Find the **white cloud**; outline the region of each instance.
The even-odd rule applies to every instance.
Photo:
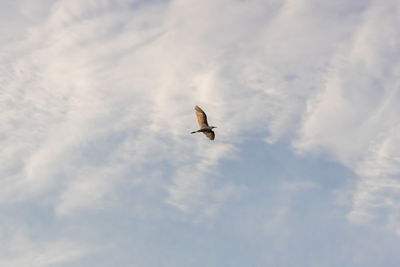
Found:
[[[314,0],[290,1],[188,1],[184,0],[164,1],[93,0],[84,2],[76,0],[47,1],[43,4],[27,1],[5,1],[9,11],[0,29],[12,28],[1,38],[0,71],[0,95],[1,175],[0,202],[4,205],[35,200],[50,206],[57,217],[68,218],[112,207],[119,200],[118,195],[124,186],[140,192],[134,211],[150,212],[152,207],[166,203],[190,217],[215,215],[220,207],[230,199],[241,195],[244,187],[228,181],[218,169],[223,160],[240,158],[240,146],[247,141],[260,137],[271,143],[282,141],[289,143],[299,152],[326,155],[352,169],[359,177],[353,196],[352,209],[348,216],[351,222],[364,222],[382,218],[390,228],[399,231],[398,210],[399,141],[398,96],[399,78],[398,44],[399,4],[395,1],[347,1],[323,2]],[[200,135],[189,135],[190,131],[197,127],[193,110],[196,103],[206,110],[211,124],[218,126],[213,144]],[[40,264],[46,265],[49,258],[58,259],[58,250],[67,249],[75,256],[73,246],[60,241]],[[283,208],[277,211],[277,226],[286,213]]]
[[[77,260],[83,256],[98,250],[94,248],[65,239],[53,240],[35,240],[35,234],[29,232],[27,228],[21,226],[19,222],[10,223],[11,219],[3,220],[2,227],[4,234],[1,235],[0,240],[1,240],[0,265],[13,267],[26,266],[48,266],[71,262]],[[6,220],[8,224],[4,224]]]
[[[57,211],[61,214],[68,214],[83,207],[94,208],[97,202],[110,193],[119,179],[110,180],[116,175],[127,177],[127,170],[131,168],[139,169],[151,159],[150,167],[165,161],[178,170],[175,177],[167,178],[163,185],[170,194],[168,202],[192,203],[194,207],[207,198],[205,191],[212,191],[206,172],[212,173],[221,158],[230,158],[234,149],[231,142],[242,135],[235,126],[241,121],[243,128],[251,127],[255,121],[263,116],[256,110],[262,106],[263,93],[256,92],[252,95],[232,89],[229,80],[231,74],[224,72],[229,61],[221,61],[221,55],[234,39],[241,39],[240,34],[230,34],[224,37],[219,36],[220,28],[213,28],[213,23],[202,24],[203,17],[209,10],[218,21],[217,9],[223,4],[198,4],[203,12],[196,11],[182,2],[167,3],[161,2],[130,9],[131,1],[121,1],[111,9],[112,1],[93,1],[83,4],[78,1],[57,1],[49,10],[49,15],[36,25],[26,28],[26,38],[7,48],[8,54],[3,56],[2,61],[5,65],[3,85],[5,89],[3,107],[7,112],[2,115],[4,139],[2,157],[6,159],[3,169],[3,176],[8,178],[2,188],[1,202],[23,201],[39,195],[57,190],[61,193]],[[217,134],[217,143],[204,150],[205,140],[187,134],[196,126],[193,109],[194,104],[210,103],[205,108],[212,123],[227,129]],[[230,14],[221,18],[220,27],[229,29]],[[251,107],[237,99],[237,91],[248,101],[255,100]],[[182,24],[179,20],[185,19],[193,11],[192,24]],[[236,7],[229,12],[236,16],[248,15]],[[189,185],[178,177],[193,176]],[[82,196],[90,187],[97,192]],[[250,113],[234,111],[245,107]],[[197,148],[193,147],[193,140],[199,141]],[[199,182],[205,187],[195,187]],[[202,38],[210,38],[210,44]],[[102,167],[96,165],[100,160]]]
[[[294,145],[301,151],[321,150],[330,154],[336,159],[353,169],[360,177],[359,184],[354,195],[353,209],[349,216],[352,221],[365,222],[366,217],[383,216],[391,216],[392,212],[397,213],[397,208],[391,208],[398,197],[396,186],[400,171],[398,163],[399,156],[397,151],[400,144],[397,137],[400,121],[396,115],[399,111],[397,105],[399,80],[397,75],[400,66],[395,58],[399,58],[399,50],[395,44],[399,42],[394,25],[398,25],[399,5],[393,1],[390,6],[384,6],[375,0],[363,14],[360,24],[355,28],[351,39],[344,43],[332,58],[330,70],[327,74],[325,83],[314,99],[309,101],[307,114],[304,118],[298,141]],[[389,212],[382,214],[377,207],[389,207]]]

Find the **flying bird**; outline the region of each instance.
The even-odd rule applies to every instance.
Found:
[[[218,127],[213,126],[209,126],[207,121],[207,117],[205,113],[201,108],[196,105],[194,109],[195,109],[198,122],[200,129],[196,131],[191,132],[191,134],[193,134],[197,132],[201,132],[205,134],[210,140],[214,140],[215,136],[215,134],[213,130],[212,129]]]

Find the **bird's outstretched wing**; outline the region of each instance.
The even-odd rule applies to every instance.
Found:
[[[214,131],[209,131],[207,132],[203,132],[210,140],[214,140],[215,136],[215,135]]]
[[[200,129],[207,127],[208,127],[207,117],[205,113],[201,108],[196,105],[195,107],[196,113],[197,118]]]

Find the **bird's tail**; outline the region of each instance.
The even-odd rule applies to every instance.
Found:
[[[197,131],[193,131],[193,132],[190,133],[192,134],[197,133],[195,132]]]

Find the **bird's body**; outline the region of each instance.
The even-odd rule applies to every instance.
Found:
[[[201,108],[196,105],[194,109],[196,110],[196,114],[199,126],[200,126],[200,129],[196,131],[190,132],[193,134],[197,132],[201,132],[205,134],[210,140],[214,140],[215,136],[215,134],[213,130],[212,129],[218,127],[210,126],[209,126],[207,121],[207,117],[205,113]]]

